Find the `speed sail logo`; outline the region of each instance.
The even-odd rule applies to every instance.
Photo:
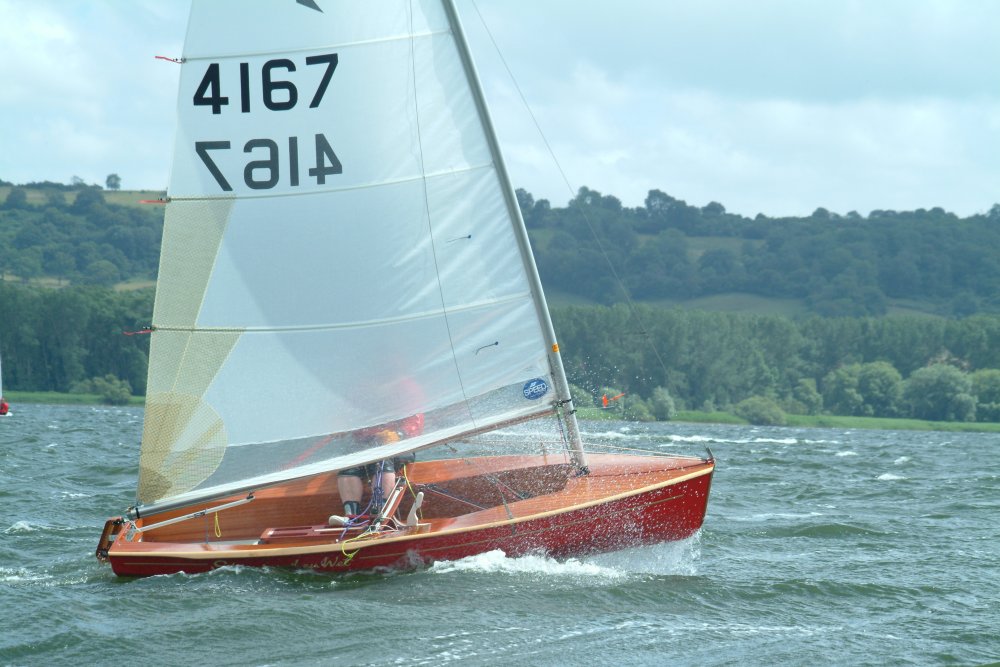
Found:
[[[537,378],[526,383],[523,388],[523,394],[526,399],[531,400],[536,400],[548,393],[549,387],[545,380]]]

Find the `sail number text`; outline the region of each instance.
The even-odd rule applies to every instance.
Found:
[[[248,140],[243,147],[243,153],[251,153],[259,149],[265,151],[265,159],[253,160],[245,165],[243,173],[244,182],[248,188],[257,190],[270,189],[278,184],[280,177],[280,152],[278,143],[271,139],[261,138]],[[327,176],[343,173],[341,163],[323,134],[315,134],[315,166],[308,169],[308,174],[316,179],[316,183],[320,185],[325,184]],[[230,141],[197,141],[194,146],[197,154],[223,191],[233,191],[231,185],[210,154],[211,151],[228,150],[232,147]],[[295,187],[299,185],[298,137],[287,138],[288,153],[289,185]]]
[[[295,187],[300,185],[299,137],[293,136],[279,142],[269,138],[253,138],[246,142],[241,149],[253,159],[245,163],[242,180],[249,189],[262,190],[274,188],[282,178],[282,172],[287,169],[288,186]],[[299,103],[299,89],[294,82],[280,77],[296,72],[296,63],[289,59],[282,58],[265,61],[260,73],[262,103],[269,111],[285,111],[293,109]],[[220,114],[223,108],[230,104],[230,97],[223,95],[224,88],[219,63],[210,63],[193,96],[193,105],[197,107],[210,107],[213,115]],[[342,164],[324,134],[317,132],[312,140],[315,156],[307,173],[320,185],[325,184],[327,176],[343,173]],[[217,151],[227,151],[233,149],[231,141],[195,141],[194,146],[197,155],[223,191],[232,191],[233,187],[216,160],[221,157]],[[334,53],[305,57],[305,66],[325,65],[322,77],[311,97],[309,109],[318,108],[323,100],[338,62],[338,55]],[[251,95],[250,63],[243,62],[239,64],[240,80],[240,111],[249,114],[254,105]],[[309,138],[303,141],[308,146]],[[310,150],[304,147],[304,154]]]
[[[299,101],[299,90],[293,81],[276,78],[284,72],[291,73],[296,72],[296,65],[292,60],[281,58],[266,61],[261,68],[261,91],[263,106],[272,111],[286,111],[294,108]],[[211,107],[213,114],[221,114],[222,107],[230,105],[230,97],[222,95],[223,89],[219,63],[210,63],[193,96],[193,105]],[[322,101],[338,62],[338,54],[333,53],[305,57],[306,66],[325,65],[326,68],[309,104],[309,108],[317,108]],[[250,113],[252,108],[250,72],[250,64],[242,61],[239,65],[240,79],[240,109],[242,113]]]

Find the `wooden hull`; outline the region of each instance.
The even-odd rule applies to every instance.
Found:
[[[684,457],[589,455],[590,474],[577,477],[563,457],[503,457],[419,462],[408,467],[410,484],[425,491],[424,515],[418,527],[383,532],[369,537],[354,537],[326,524],[326,516],[340,508],[334,475],[324,475],[291,485],[257,492],[253,503],[139,534],[120,519],[109,521],[98,549],[99,557],[110,562],[116,575],[141,576],[182,572],[195,573],[229,565],[288,567],[340,572],[344,571],[412,567],[439,560],[452,560],[499,549],[511,556],[537,552],[566,557],[687,538],[700,528],[704,519],[715,461]],[[170,517],[156,516],[149,523],[161,522]],[[143,528],[142,518],[133,527]]]

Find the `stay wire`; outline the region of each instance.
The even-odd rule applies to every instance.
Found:
[[[478,4],[473,0],[471,3],[510,80],[549,154],[570,194],[571,198],[576,196],[577,192],[573,187],[566,174],[549,141],[520,86],[479,9]],[[623,281],[616,270],[604,245],[600,240],[590,217],[582,207],[580,211],[593,238],[627,304],[629,312],[639,325],[640,333],[647,341],[653,353],[665,374],[669,371],[638,312],[636,305]]]

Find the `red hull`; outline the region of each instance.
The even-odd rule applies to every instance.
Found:
[[[454,560],[498,549],[510,556],[539,552],[562,557],[617,550],[633,546],[683,539],[695,533],[703,524],[714,465],[712,461],[698,461],[674,472],[670,478],[646,485],[656,474],[616,472],[613,488],[599,472],[595,480],[585,479],[587,492],[606,487],[616,491],[603,498],[588,498],[572,487],[585,485],[572,479],[563,491],[534,499],[531,508],[539,511],[511,520],[508,508],[502,521],[462,522],[458,519],[431,521],[426,530],[407,534],[402,531],[362,542],[335,542],[326,526],[313,526],[326,534],[270,544],[228,544],[146,541],[128,542],[123,531],[115,536],[106,556],[118,576],[143,576],[181,572],[198,573],[229,565],[287,567],[339,572],[380,568],[404,568],[439,560]],[[605,457],[616,462],[628,457]]]

